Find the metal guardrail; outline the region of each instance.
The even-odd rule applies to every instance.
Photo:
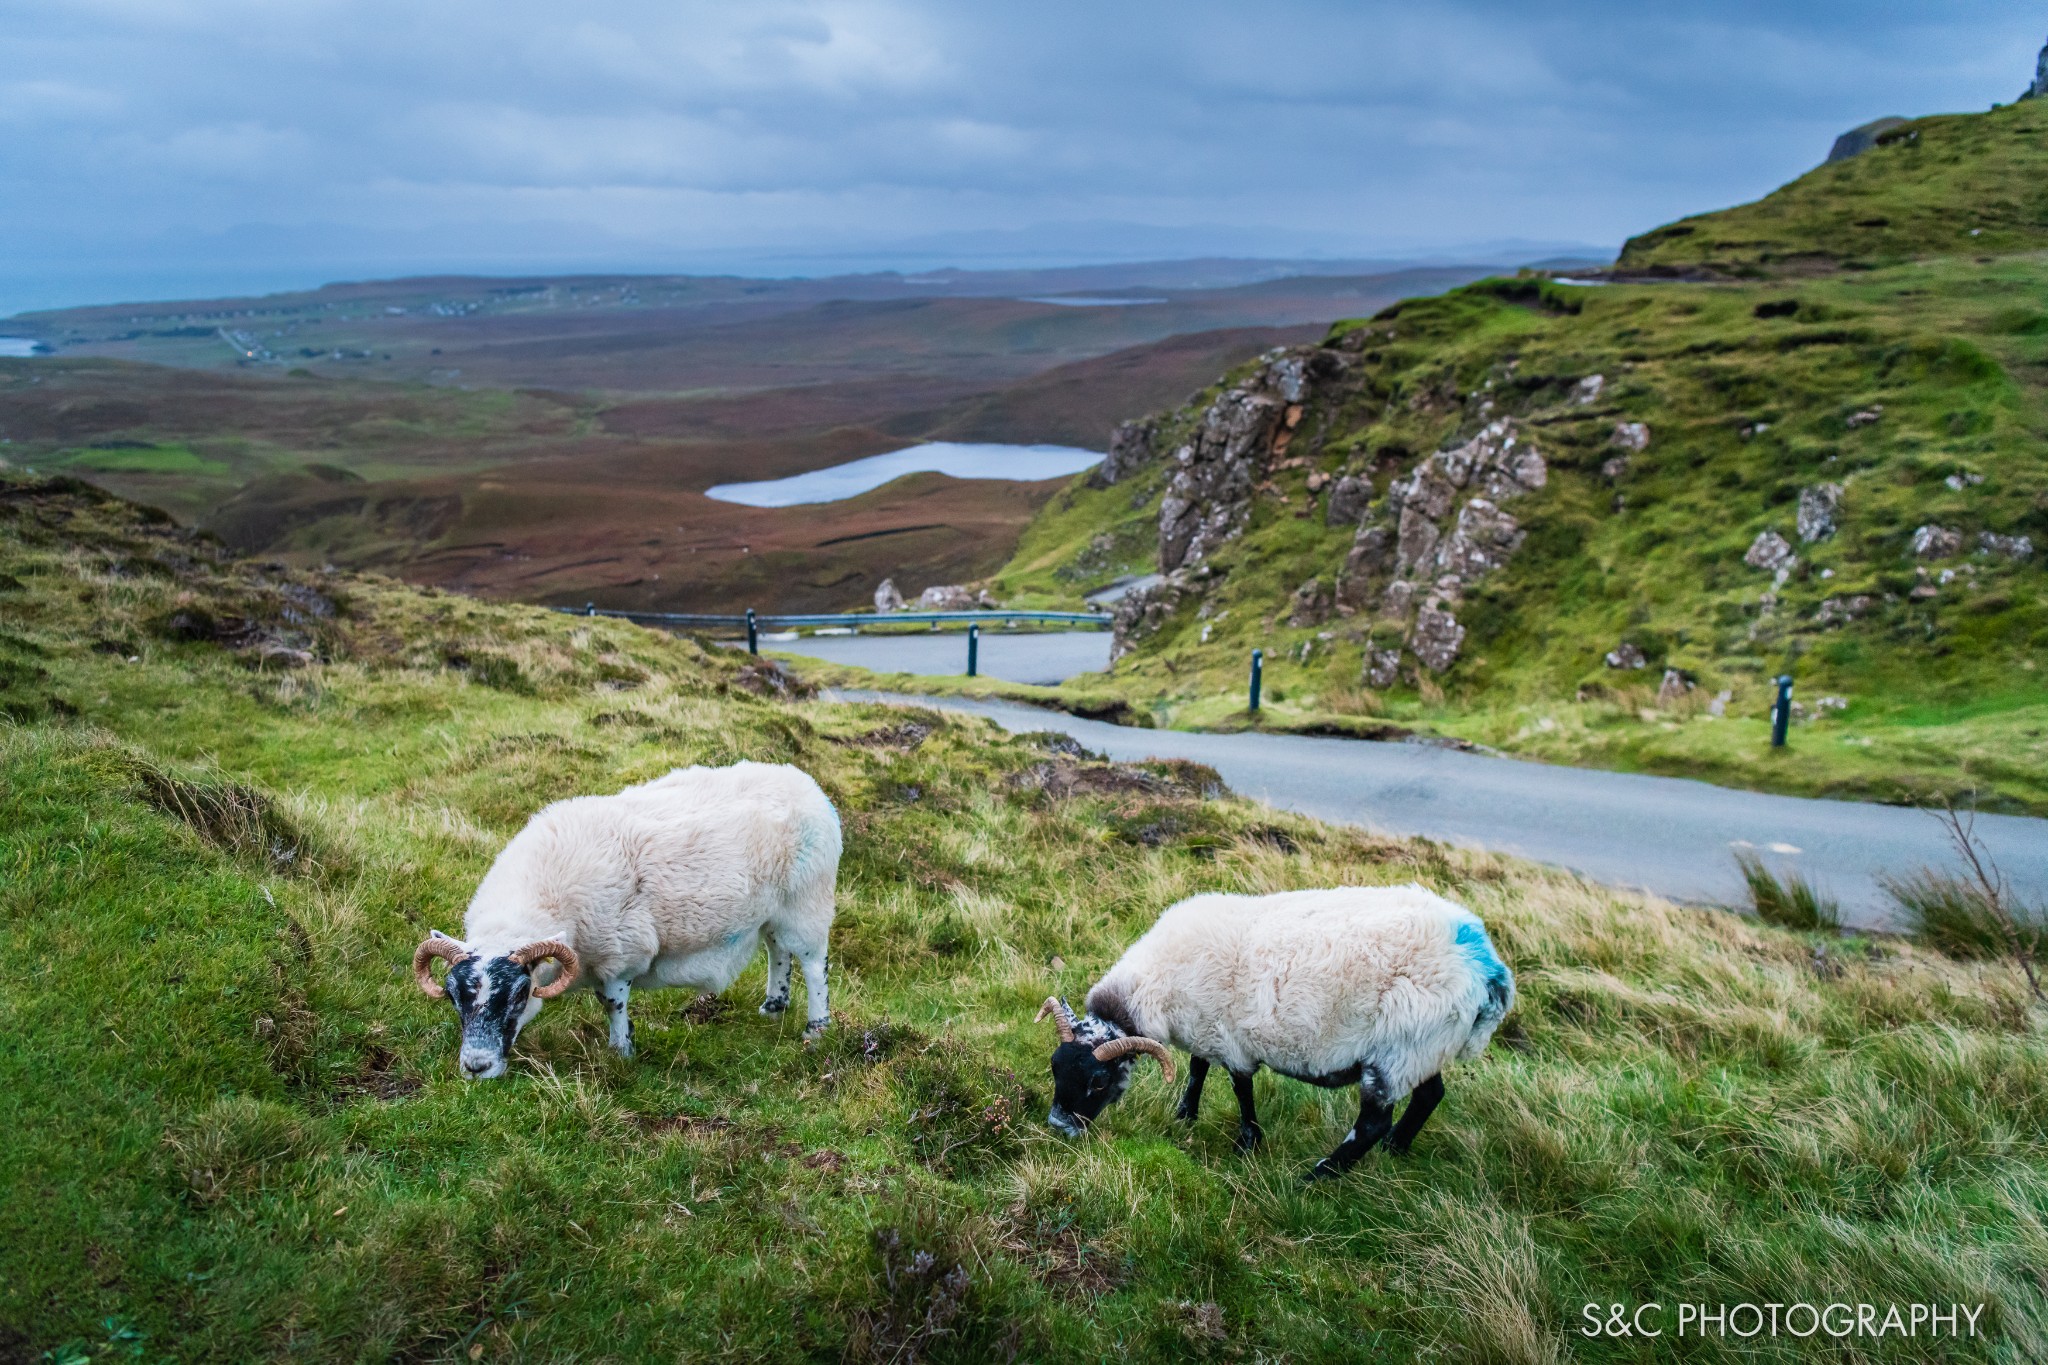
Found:
[[[949,612],[913,612],[817,614],[776,614],[754,613],[730,614],[667,613],[601,609],[588,604],[585,608],[557,607],[556,612],[623,619],[636,623],[687,629],[746,628],[751,621],[764,629],[796,627],[853,627],[910,624],[950,624],[971,625],[998,622],[1028,622],[1109,627],[1114,617],[1108,613],[1007,610],[984,610]]]

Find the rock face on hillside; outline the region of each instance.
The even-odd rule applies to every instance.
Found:
[[[1348,614],[1372,608],[1405,626],[1405,642],[1422,668],[1441,673],[1456,660],[1466,634],[1454,611],[1464,586],[1504,565],[1525,540],[1526,532],[1502,504],[1546,486],[1548,465],[1536,447],[1523,439],[1511,419],[1497,419],[1463,444],[1433,453],[1390,484],[1384,501],[1358,528],[1337,589],[1337,609]]]
[[[1091,473],[1089,483],[1095,487],[1107,487],[1123,481],[1154,459],[1158,422],[1156,416],[1121,423],[1113,432],[1106,457]]]
[[[2048,97],[2048,44],[2045,44],[2037,60],[2037,67],[2033,82],[2019,98],[2023,99]]]
[[[1883,133],[1904,125],[1908,120],[1894,115],[1877,119],[1841,134],[1834,142],[1826,160],[1831,163],[1847,160],[1866,152],[1877,144],[1877,140]]]
[[[1175,469],[1161,505],[1158,524],[1159,570],[1166,574],[1201,564],[1216,548],[1241,533],[1249,517],[1252,496],[1273,458],[1283,453],[1302,417],[1304,401],[1314,383],[1341,369],[1341,359],[1318,347],[1275,352],[1248,379],[1222,393],[1202,415],[1192,436],[1174,452]]]

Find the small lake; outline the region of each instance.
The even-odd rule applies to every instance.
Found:
[[[26,358],[35,354],[34,348],[38,344],[34,339],[0,336],[0,358]]]
[[[936,472],[963,479],[1045,480],[1081,472],[1105,458],[1100,452],[1065,446],[933,442],[777,480],[716,485],[704,491],[713,500],[758,507],[781,507],[837,501],[863,494],[910,473]]]

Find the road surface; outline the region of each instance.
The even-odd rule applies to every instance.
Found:
[[[1503,852],[1570,869],[1603,884],[1644,889],[1677,901],[1731,905],[1747,903],[1733,854],[1750,847],[1774,867],[1799,871],[1839,902],[1845,922],[1861,927],[1898,927],[1877,876],[1909,873],[1925,866],[1954,871],[1954,853],[1936,819],[1920,811],[1872,804],[1778,796],[1725,788],[1689,780],[1545,765],[1424,745],[1262,734],[1214,734],[1122,727],[1016,703],[847,691],[833,697],[943,708],[987,716],[1011,731],[1058,730],[1117,760],[1175,756],[1210,764],[1241,795],[1328,820]],[[2048,903],[2048,819],[1984,815],[1977,818],[1976,831],[2025,904]]]
[[[967,640],[964,630],[908,634],[838,636],[808,636],[794,640],[762,640],[764,650],[862,667],[876,672],[896,672],[927,676],[965,675]],[[1025,684],[1051,685],[1085,672],[1106,670],[1113,636],[1106,630],[1039,632],[1018,632],[984,629],[980,635],[979,675]]]

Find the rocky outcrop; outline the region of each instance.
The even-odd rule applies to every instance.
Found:
[[[1348,474],[1339,478],[1330,486],[1326,503],[1326,524],[1333,526],[1356,525],[1361,521],[1369,505],[1372,495],[1372,485],[1369,479],[1357,474]]]
[[[1446,571],[1467,582],[1502,566],[1521,544],[1525,536],[1515,519],[1484,498],[1473,497],[1461,508],[1451,532],[1438,548],[1437,563]]]
[[[1116,602],[1112,615],[1112,665],[1134,649],[1139,641],[1157,632],[1174,614],[1188,598],[1199,591],[1198,575],[1185,571],[1177,571],[1154,583],[1141,587],[1135,586]]]
[[[921,593],[916,605],[918,610],[930,612],[970,611],[995,606],[994,602],[986,592],[976,594],[959,585],[936,585],[928,587]]]
[[[1241,533],[1250,516],[1252,496],[1267,474],[1270,461],[1285,450],[1299,424],[1315,383],[1342,371],[1343,357],[1319,347],[1276,352],[1244,381],[1220,394],[1202,415],[1190,439],[1174,452],[1175,467],[1159,510],[1159,567],[1162,574],[1203,564],[1216,549]]]
[[[1628,451],[1640,453],[1646,449],[1650,441],[1650,430],[1646,423],[1639,422],[1622,422],[1615,427],[1609,445]]]
[[[1814,618],[1816,623],[1824,627],[1856,619],[1869,611],[1875,604],[1875,599],[1866,593],[1846,596],[1829,597],[1821,602]]]
[[[1409,638],[1409,647],[1423,666],[1440,674],[1450,667],[1457,657],[1466,633],[1465,627],[1458,623],[1442,598],[1431,596],[1420,609]]]
[[[1594,374],[1581,379],[1575,385],[1569,399],[1570,403],[1575,406],[1585,406],[1597,401],[1603,392],[1605,382],[1604,375]]]
[[[1088,483],[1094,487],[1108,487],[1128,478],[1156,457],[1155,443],[1158,433],[1158,418],[1149,417],[1121,423],[1113,433],[1105,459],[1092,471]]]
[[[1640,670],[1647,666],[1648,661],[1643,651],[1635,644],[1624,641],[1604,656],[1604,663],[1609,669],[1626,670]]]
[[[892,579],[885,578],[876,588],[873,597],[874,605],[876,613],[885,613],[903,610],[904,600]]]
[[[1765,530],[1757,536],[1744,556],[1744,562],[1754,568],[1774,572],[1788,568],[1796,563],[1796,555],[1791,544],[1775,530]]]
[[[1908,120],[1893,115],[1874,120],[1843,133],[1835,140],[1826,159],[1828,163],[1843,161],[1859,155],[1874,147],[1883,133],[1905,125]]]
[[[1801,542],[1815,542],[1832,537],[1837,529],[1840,507],[1844,489],[1840,483],[1825,483],[1801,489],[1798,499],[1797,529]]]
[[[2030,537],[2023,535],[2007,535],[1986,531],[1980,533],[1977,539],[1980,552],[2016,561],[2029,558],[2034,550]]]
[[[1952,558],[1962,552],[1962,536],[1959,531],[1948,529],[1935,524],[1926,524],[1917,528],[1913,533],[1910,544],[1910,552],[1915,558],[1930,559]]]
[[[1201,563],[1215,549],[1240,533],[1249,517],[1251,496],[1264,468],[1274,436],[1284,416],[1285,404],[1278,398],[1248,387],[1230,390],[1218,398],[1205,413],[1192,439],[1175,453],[1176,467],[1159,512],[1159,567],[1165,573]]]
[[[1500,504],[1546,486],[1549,468],[1537,448],[1521,439],[1512,419],[1498,419],[1461,445],[1435,452],[1390,484],[1383,506],[1361,523],[1335,590],[1335,609],[1348,614],[1377,605],[1382,613],[1405,621],[1415,612],[1408,643],[1419,664],[1439,673],[1454,663],[1466,633],[1453,612],[1463,585],[1503,566],[1525,540],[1526,532]],[[1375,664],[1368,655],[1368,683]],[[1393,576],[1381,586],[1382,574]]]
[[[2048,97],[2048,45],[2044,45],[2037,62],[2036,72],[2033,82],[2020,97],[2021,100]]]
[[[1334,607],[1333,595],[1329,586],[1321,578],[1312,578],[1301,585],[1295,592],[1291,601],[1288,626],[1298,628],[1317,625],[1328,619]]]

